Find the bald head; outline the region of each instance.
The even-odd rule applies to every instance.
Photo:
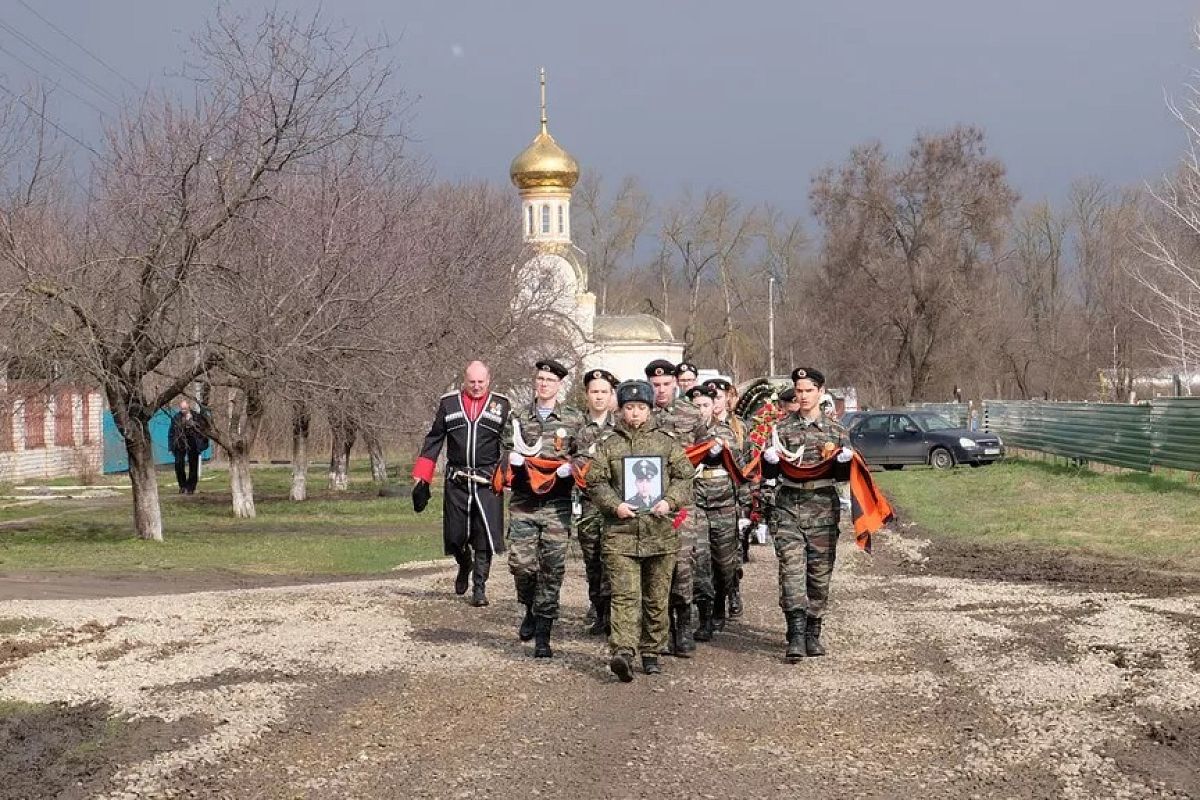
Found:
[[[466,368],[464,374],[463,388],[468,396],[477,398],[486,395],[490,386],[490,369],[482,362],[477,360],[469,363]]]

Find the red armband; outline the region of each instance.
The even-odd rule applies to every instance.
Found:
[[[417,458],[411,474],[414,479],[423,481],[427,483],[432,483],[436,462],[424,456]]]

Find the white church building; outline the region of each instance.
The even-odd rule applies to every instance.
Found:
[[[579,177],[579,163],[548,133],[544,70],[541,77],[541,111],[540,132],[511,163],[510,176],[522,199],[521,222],[524,238],[537,252],[524,266],[522,279],[526,292],[552,292],[552,307],[571,323],[580,369],[605,368],[622,379],[642,378],[646,364],[661,357],[677,363],[683,359],[684,343],[676,341],[668,324],[651,314],[596,315],[596,295],[588,289],[587,256],[571,239],[571,193]]]

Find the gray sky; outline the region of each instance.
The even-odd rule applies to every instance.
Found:
[[[916,132],[970,122],[986,129],[991,151],[1005,160],[1012,181],[1025,199],[1062,199],[1071,180],[1092,174],[1116,183],[1139,182],[1170,170],[1186,141],[1164,108],[1163,92],[1180,93],[1200,59],[1192,44],[1200,0],[1007,0],[1002,3],[961,0],[896,0],[740,2],[554,2],[342,0],[324,3],[326,13],[366,32],[388,31],[396,40],[401,82],[417,100],[411,134],[442,177],[507,181],[508,162],[537,132],[537,66],[548,70],[551,132],[587,167],[595,167],[612,180],[633,173],[659,199],[683,188],[727,187],[748,202],[767,201],[793,213],[806,213],[809,181],[818,168],[840,161],[856,143],[878,138],[893,152],[901,152]],[[27,4],[141,87],[178,67],[184,47],[213,5],[194,0],[24,0]],[[65,93],[68,87],[107,111],[111,104],[18,39],[15,31],[118,94],[130,89],[30,12],[19,0],[0,0],[0,77],[6,87],[21,87],[34,73],[13,55],[65,86],[57,94],[56,120],[83,140],[97,141],[97,113]],[[279,1],[280,8],[316,8],[316,3]],[[257,0],[235,4],[247,10],[267,5]]]

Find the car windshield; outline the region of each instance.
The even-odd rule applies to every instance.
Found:
[[[928,412],[924,412],[911,414],[926,431],[933,431],[953,429],[960,427],[939,414]]]

